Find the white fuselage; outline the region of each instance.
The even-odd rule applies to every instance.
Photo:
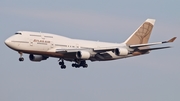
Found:
[[[58,50],[64,50],[68,49],[77,50],[87,49],[92,54],[97,54],[94,52],[90,51],[90,49],[97,49],[103,47],[122,47],[127,48],[125,44],[107,43],[108,42],[91,41],[83,40],[73,39],[57,35],[45,33],[37,32],[19,31],[14,35],[7,39],[5,42],[9,47],[16,51],[31,54],[40,55],[44,55],[50,57],[64,58],[64,59],[72,61],[74,60],[70,58],[75,58],[75,56],[70,54],[67,55],[65,54],[55,52]],[[95,61],[100,61],[111,60],[128,57],[130,56],[119,56],[115,55],[112,51],[108,51],[110,52],[102,53],[108,56],[102,56],[104,57],[100,59],[94,58],[96,57],[88,59],[90,60]]]

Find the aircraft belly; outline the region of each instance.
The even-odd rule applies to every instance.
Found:
[[[64,58],[71,59],[76,59],[76,53],[67,53],[63,54],[64,56]]]

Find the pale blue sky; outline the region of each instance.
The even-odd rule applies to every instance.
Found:
[[[156,22],[150,41],[150,42],[163,41],[175,36],[180,37],[180,11],[179,13],[180,5],[179,7],[180,1],[174,0],[151,0],[147,1],[143,0],[130,1],[126,0],[92,0],[88,1],[80,0],[62,0],[56,1],[51,0],[47,1],[41,0],[31,0],[27,1],[21,0],[1,0],[0,7],[0,42],[1,50],[0,54],[1,58],[0,67],[0,100],[3,101],[180,101],[180,72],[179,63],[180,57],[179,52],[180,48],[178,39],[172,44],[167,44],[174,47],[173,48],[165,50],[154,51],[147,55],[125,59],[106,62],[92,62],[88,61],[89,67],[86,69],[81,68],[77,69],[71,67],[71,63],[66,62],[67,66],[67,70],[61,70],[58,65],[57,59],[50,58],[46,61],[35,63],[28,60],[28,55],[24,55],[25,61],[21,63],[18,61],[19,55],[18,53],[13,51],[4,45],[4,40],[19,30],[39,31],[53,33],[73,38],[104,41],[120,43],[130,36],[134,30],[139,27],[140,24],[148,18],[155,18]]]

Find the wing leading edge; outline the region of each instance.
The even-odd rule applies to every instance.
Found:
[[[174,42],[177,37],[172,37],[174,38],[169,39],[171,40],[159,42],[151,43],[143,44],[129,45],[130,48],[134,48],[143,47],[155,45],[167,43]]]

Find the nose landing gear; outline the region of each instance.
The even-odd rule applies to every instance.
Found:
[[[23,62],[21,61],[24,61],[24,59],[25,58],[21,57],[20,56],[19,61]]]
[[[20,62],[24,61],[24,58],[22,57],[23,53],[21,52],[19,52],[20,56],[19,60]]]

